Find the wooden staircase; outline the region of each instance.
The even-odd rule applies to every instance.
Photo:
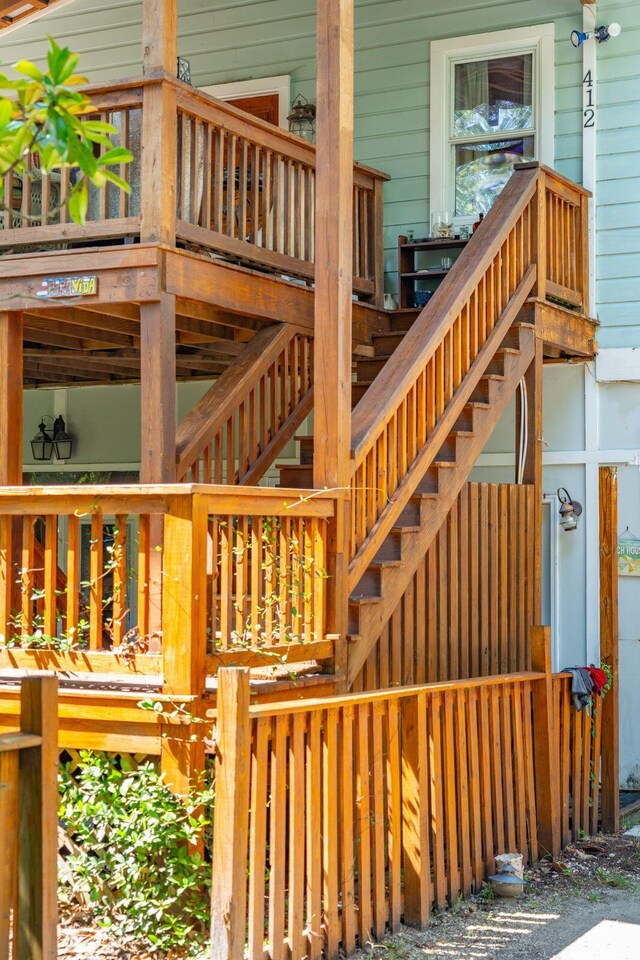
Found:
[[[515,175],[429,304],[418,316],[399,312],[392,317],[390,332],[373,336],[373,356],[356,359],[353,389],[350,563],[348,578],[348,686],[356,680],[373,647],[456,500],[472,468],[536,356],[535,330],[520,318],[527,299],[536,289],[538,270],[536,259],[537,172],[525,169]],[[299,464],[279,466],[283,486],[313,487],[313,439],[301,436]]]
[[[497,423],[502,416],[534,357],[535,336],[532,325],[516,321],[509,329],[461,411],[434,460],[422,478],[349,596],[349,678],[352,683],[364,663],[369,649],[367,638],[377,637],[404,592],[407,584],[445,519]],[[374,336],[374,357],[354,360],[355,378],[352,389],[353,407],[358,405],[392,356],[417,318],[417,312],[411,316],[398,312],[391,320],[391,332]],[[307,489],[313,487],[313,436],[298,436],[299,464],[278,464],[281,486]]]

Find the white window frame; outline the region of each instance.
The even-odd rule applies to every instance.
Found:
[[[288,117],[291,107],[290,93],[291,79],[288,74],[269,77],[230,82],[202,87],[202,91],[221,100],[233,100],[258,96],[277,94],[279,98],[279,126],[284,129],[288,129]]]
[[[555,68],[554,46],[555,28],[553,22],[534,26],[446,39],[431,42],[430,89],[431,93],[430,142],[430,211],[455,210],[454,185],[454,167],[451,148],[451,122],[453,106],[453,89],[454,67],[456,63],[528,53],[533,53],[535,137],[534,145],[535,159],[552,167],[554,158]],[[474,217],[455,217],[455,223],[473,222]]]

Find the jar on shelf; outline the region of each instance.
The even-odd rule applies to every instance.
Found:
[[[453,219],[451,213],[446,211],[434,212],[431,216],[431,235],[433,239],[448,239],[454,237]]]

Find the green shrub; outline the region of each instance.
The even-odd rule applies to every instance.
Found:
[[[79,893],[89,897],[97,922],[125,944],[143,945],[159,953],[172,949],[194,956],[205,942],[210,908],[211,867],[194,849],[210,822],[212,790],[193,791],[187,799],[178,798],[170,791],[151,763],[143,764],[134,770],[123,769],[117,759],[82,751],[80,767],[71,774],[69,767],[63,767],[60,776],[61,800],[60,816],[64,829],[77,846],[77,852],[67,858],[68,871],[64,871],[60,881],[62,902],[72,903]]]

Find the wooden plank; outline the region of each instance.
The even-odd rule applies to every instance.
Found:
[[[306,717],[299,713],[293,718],[289,742],[289,822],[287,847],[289,851],[288,905],[288,943],[292,960],[303,960],[307,954],[307,944],[304,935],[305,865],[305,827],[306,823],[305,796],[305,739]]]
[[[322,792],[323,814],[323,907],[325,934],[325,950],[329,960],[337,960],[341,932],[339,910],[339,857],[338,844],[339,832],[338,793],[336,786],[338,779],[338,710],[332,707],[326,711],[323,735],[323,781]],[[271,937],[272,950],[274,945]]]
[[[354,835],[354,706],[345,706],[342,711],[340,787],[340,838],[342,925],[342,946],[347,955],[353,952],[355,948],[357,928],[357,921],[355,905],[355,889],[354,866],[355,862]]]
[[[617,542],[618,534],[618,486],[617,467],[599,467],[599,504],[600,580],[600,655],[603,662],[607,663],[612,672],[612,685],[602,703],[602,829],[606,832],[616,832],[619,826],[619,654]]]
[[[248,669],[222,670],[219,676],[217,702],[218,711],[217,742],[218,756],[216,776],[216,813],[213,838],[213,859],[216,866],[213,875],[211,902],[211,934],[212,956],[225,960],[244,960],[245,924],[247,897],[247,854],[249,821],[251,730],[248,710],[250,694]]]
[[[264,907],[266,882],[267,823],[268,796],[267,792],[269,767],[268,758],[271,721],[267,718],[261,718],[256,723],[252,747],[249,846],[249,864],[248,923],[247,942],[250,957],[260,957],[264,948],[265,930],[265,911]]]
[[[404,923],[422,928],[428,925],[432,898],[429,831],[429,790],[428,769],[427,694],[421,694],[402,702],[402,805],[403,821],[402,836],[404,859]]]
[[[361,704],[356,708],[356,791],[357,829],[356,833],[357,847],[358,897],[359,912],[358,921],[360,942],[365,944],[371,941],[373,923],[371,869],[372,861],[372,786],[373,778],[369,760],[370,756],[369,744],[370,738],[370,712],[367,704]]]
[[[22,750],[19,757],[20,803],[18,908],[15,960],[54,960],[57,954],[57,927],[58,773],[58,731],[57,678],[53,675],[42,674],[23,678],[20,692],[21,704],[20,727],[22,733],[35,735],[43,739],[40,746]]]
[[[322,791],[323,751],[321,735],[322,715],[320,711],[314,711],[309,718],[307,746],[306,777],[307,800],[306,809],[306,833],[307,847],[306,876],[306,908],[309,960],[320,960],[324,939],[322,925],[323,848],[322,835],[323,810],[321,801]],[[262,945],[257,943],[255,954],[259,959]]]

